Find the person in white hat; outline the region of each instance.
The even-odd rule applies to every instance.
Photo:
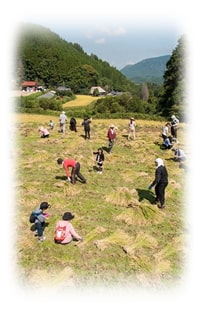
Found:
[[[174,115],[172,115],[171,118],[171,133],[173,141],[178,142],[177,138],[177,134],[179,122],[179,119]]]
[[[115,125],[111,124],[109,128],[107,133],[108,141],[108,153],[111,153],[111,151],[115,142],[116,136],[116,129]]]
[[[67,122],[67,117],[64,111],[63,110],[59,117],[60,127],[60,131],[61,133],[65,133],[66,127],[65,129],[66,120]]]
[[[127,139],[130,140],[132,138],[134,141],[135,139],[135,129],[136,123],[134,118],[132,116],[129,121],[128,127],[128,131],[129,130]]]
[[[168,184],[168,172],[166,168],[162,159],[161,158],[157,158],[155,161],[156,168],[155,173],[155,177],[153,181],[149,186],[148,189],[151,190],[153,186],[155,186],[155,190],[156,200],[158,207],[162,209],[165,208],[165,190]]]
[[[41,136],[39,137],[44,138],[49,138],[50,133],[49,132],[47,129],[42,126],[41,126],[38,131],[40,132]]]

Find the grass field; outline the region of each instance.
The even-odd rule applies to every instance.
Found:
[[[72,107],[77,107],[86,106],[90,104],[90,103],[94,101],[94,97],[93,97],[90,95],[76,95],[76,99],[68,102],[64,104],[63,103],[63,108]]]
[[[187,229],[185,221],[186,208],[184,195],[187,175],[187,161],[184,169],[173,161],[173,152],[169,150],[161,150],[159,144],[162,140],[160,136],[162,122],[136,120],[136,141],[127,141],[127,128],[128,120],[92,120],[91,127],[91,139],[86,141],[83,137],[83,129],[80,124],[82,120],[78,119],[78,133],[72,132],[67,128],[66,134],[58,133],[59,126],[57,117],[21,114],[13,115],[15,140],[11,156],[16,159],[15,197],[16,238],[14,242],[16,250],[17,266],[16,271],[19,282],[33,286],[63,286],[80,287],[87,285],[92,286],[133,285],[145,287],[163,287],[176,285],[184,273],[187,250]],[[163,158],[169,173],[169,184],[166,191],[166,208],[162,210],[158,209],[154,202],[154,192],[147,190],[148,186],[153,179],[155,170],[154,161],[157,156]],[[85,240],[81,243],[74,242],[65,246],[56,245],[53,240],[55,224],[66,210],[75,214],[73,224],[77,231]],[[48,201],[53,207],[49,210],[50,216],[44,232],[46,239],[43,243],[38,243],[28,219],[31,211],[42,201]],[[87,184],[77,183],[73,185],[64,181],[65,171],[55,162],[58,157],[73,157],[81,163],[81,171],[87,180]],[[107,154],[106,149],[108,143],[106,135],[109,123],[114,123],[118,128],[117,139],[111,154]],[[97,174],[95,167],[95,157],[92,152],[103,146],[105,155],[104,171],[102,175]],[[48,139],[40,139],[38,132],[39,126],[48,124],[50,118],[56,122],[56,126]],[[181,124],[179,130],[179,145],[185,149],[189,158],[185,136],[187,129],[186,124]]]

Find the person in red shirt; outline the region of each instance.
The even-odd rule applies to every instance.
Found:
[[[111,125],[110,126],[107,133],[108,141],[108,153],[111,153],[111,151],[113,147],[116,137],[116,128],[113,124]]]
[[[57,161],[57,163],[63,167],[65,169],[68,180],[69,181],[73,184],[77,183],[76,182],[76,176],[83,182],[81,183],[86,183],[86,180],[82,174],[81,175],[80,168],[80,163],[73,159],[69,158],[64,159],[60,158],[58,158]],[[70,170],[71,168],[71,172]]]

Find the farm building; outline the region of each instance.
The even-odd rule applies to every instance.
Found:
[[[95,87],[91,87],[90,91],[90,95],[95,96],[97,96],[106,95],[106,91],[102,88],[99,86],[93,86]]]
[[[22,90],[25,91],[36,91],[38,86],[37,83],[38,82],[32,81],[24,81],[21,86]]]

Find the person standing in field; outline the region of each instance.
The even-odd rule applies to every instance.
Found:
[[[111,124],[107,132],[108,142],[108,153],[111,153],[112,149],[114,145],[117,134],[116,133],[116,127],[112,124]]]
[[[68,181],[75,185],[76,181],[76,176],[83,182],[81,183],[86,183],[87,181],[83,175],[81,174],[80,169],[81,168],[80,163],[73,159],[69,158],[64,159],[60,158],[57,159],[57,164],[60,165],[62,165],[63,169],[65,170]],[[71,172],[70,170],[71,168]]]
[[[100,174],[102,174],[103,170],[103,165],[105,157],[104,158],[104,153],[102,148],[98,148],[97,152],[93,152],[94,155],[96,155],[97,171]]]
[[[173,141],[178,142],[177,138],[177,134],[179,123],[179,119],[174,115],[172,115],[171,118],[171,133],[173,140]]]
[[[171,125],[168,121],[162,128],[162,135],[163,141],[167,138],[169,137],[169,132]]]
[[[84,119],[82,123],[80,124],[84,127],[85,139],[90,139],[90,127],[91,119],[87,117],[84,117]]]
[[[66,117],[65,111],[62,111],[62,112],[59,117],[60,128],[60,132],[63,133],[65,133],[66,127],[67,115]]]
[[[73,116],[70,120],[70,130],[73,131],[77,132],[77,130],[76,123],[77,123],[75,118]]]
[[[155,189],[156,201],[158,205],[158,208],[165,208],[165,190],[168,184],[168,172],[166,168],[162,159],[161,158],[157,158],[155,161],[156,168],[155,173],[155,177],[152,183],[149,185],[148,189],[151,190],[154,185],[155,187]]]
[[[134,141],[135,139],[135,131],[136,123],[134,118],[132,117],[131,116],[128,126],[129,133],[128,131],[128,138],[126,139],[130,140],[132,138]]]

